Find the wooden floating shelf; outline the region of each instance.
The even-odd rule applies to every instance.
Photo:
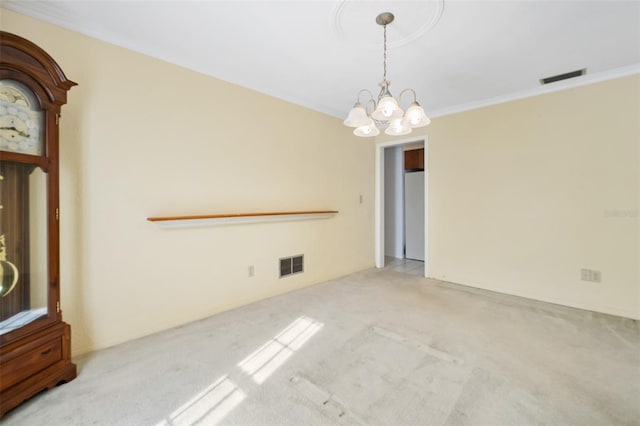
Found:
[[[185,216],[153,217],[146,218],[148,221],[156,223],[159,228],[175,228],[198,227],[226,225],[248,223],[260,223],[284,221],[292,221],[316,219],[322,219],[331,217],[340,212],[332,210],[319,210],[317,211],[272,212],[260,213],[245,213],[229,214],[207,215]]]

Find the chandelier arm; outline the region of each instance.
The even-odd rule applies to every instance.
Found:
[[[388,83],[387,85],[385,80],[385,82],[380,83],[381,89],[378,95],[378,101],[384,97],[386,95],[390,95],[390,93],[388,91]]]
[[[367,89],[362,89],[358,92],[357,99],[357,100],[360,104],[361,100],[360,98],[362,93],[366,93],[369,95],[369,99],[373,99],[373,95],[372,92]]]
[[[401,106],[401,99],[403,94],[407,92],[411,92],[413,95],[413,102],[417,102],[417,96],[414,90],[409,88],[401,91],[398,96],[398,102]]]
[[[373,97],[371,97],[367,103],[365,107],[365,110],[370,117],[373,112],[377,107],[377,103]],[[371,111],[368,111],[367,107],[371,106]]]

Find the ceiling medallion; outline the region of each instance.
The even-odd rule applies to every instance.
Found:
[[[336,35],[347,42],[362,49],[375,50],[379,49],[379,44],[372,42],[373,30],[368,25],[373,14],[372,9],[388,8],[396,18],[402,20],[402,26],[398,28],[393,40],[389,42],[389,48],[396,48],[406,45],[419,38],[432,29],[439,21],[444,10],[444,0],[382,1],[371,2],[367,1],[360,1],[338,0],[333,9],[331,17],[331,27]]]

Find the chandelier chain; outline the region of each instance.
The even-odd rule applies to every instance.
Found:
[[[383,70],[384,68],[383,77],[383,83],[384,81],[386,84],[387,79],[387,27],[386,23],[383,27],[384,40],[384,44],[383,63],[384,61]]]

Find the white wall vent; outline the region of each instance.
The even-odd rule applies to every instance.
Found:
[[[304,255],[298,255],[296,256],[288,257],[279,259],[280,267],[280,278],[290,275],[304,272]]]

